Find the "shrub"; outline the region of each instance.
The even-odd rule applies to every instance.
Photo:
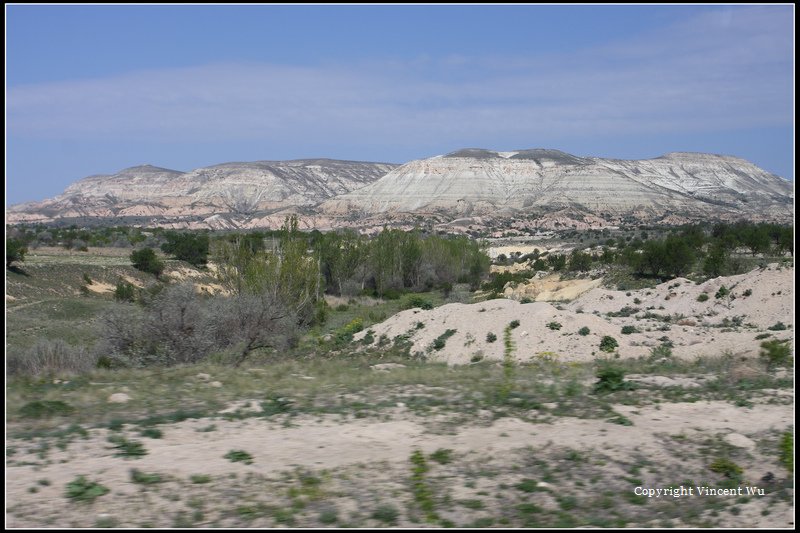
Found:
[[[26,404],[20,408],[19,412],[22,417],[38,419],[39,418],[47,418],[55,416],[63,416],[71,414],[75,412],[75,408],[64,402],[59,400],[36,400]]]
[[[371,516],[372,518],[388,524],[392,525],[396,524],[399,513],[397,509],[393,506],[389,505],[381,505],[374,510]]]
[[[748,297],[752,295],[752,289],[748,289],[744,291],[743,294],[744,297]]]
[[[794,455],[793,450],[793,435],[791,431],[787,431],[782,434],[779,445],[780,451],[780,458],[781,464],[783,464],[790,473],[794,473],[793,460]]]
[[[130,283],[121,279],[117,282],[114,294],[114,299],[118,301],[133,302],[135,301],[135,287]]]
[[[489,332],[486,337],[486,342],[491,343],[495,342],[497,340],[497,336],[493,332]]]
[[[699,302],[704,302],[708,300],[709,298],[708,294],[706,293],[701,293],[697,298],[696,300]]]
[[[743,471],[742,468],[732,461],[726,458],[718,458],[709,465],[709,469],[714,472],[722,474],[727,478],[736,480],[739,479]]]
[[[626,325],[621,328],[621,333],[626,335],[636,333],[638,333],[637,327],[629,325]]]
[[[453,450],[449,449],[439,448],[434,452],[430,455],[430,459],[437,462],[441,464],[447,464],[452,462],[452,456]]]
[[[80,348],[73,347],[61,340],[40,340],[31,348],[21,354],[15,351],[9,352],[7,359],[7,371],[9,375],[42,376],[48,376],[66,374],[79,374],[87,372],[96,367],[97,357]]]
[[[727,289],[724,285],[720,287],[720,288],[715,294],[715,298],[719,299],[729,295],[731,290]]]
[[[251,455],[245,451],[241,450],[231,450],[223,457],[233,462],[243,462],[248,465],[253,463],[253,459]]]
[[[510,322],[509,327],[512,329],[514,329],[520,326],[520,321],[518,320],[512,320],[514,321]]]
[[[673,354],[670,346],[666,344],[662,344],[662,345],[652,348],[650,356],[651,360],[659,360],[665,358],[671,358]]]
[[[130,478],[132,482],[142,484],[155,484],[160,483],[164,480],[161,475],[156,473],[150,473],[150,474],[142,472],[135,468],[130,470]]]
[[[363,328],[363,322],[361,318],[354,318],[353,320],[335,332],[334,341],[337,346],[340,346],[351,342],[355,333],[360,332]]]
[[[552,330],[560,330],[562,326],[560,323],[554,321],[547,324],[547,327]]]
[[[117,451],[114,456],[123,457],[138,457],[147,455],[147,451],[142,443],[138,441],[130,440],[118,435],[113,435],[108,438],[108,441],[112,443]]]
[[[155,439],[159,439],[163,437],[163,432],[156,428],[144,428],[140,433],[141,436]]]
[[[24,257],[28,250],[23,241],[13,238],[6,238],[6,264],[7,268],[11,268],[11,263],[24,261]]]
[[[590,334],[590,328],[589,328],[585,326],[578,330],[578,334],[582,336],[586,336]]]
[[[429,310],[433,308],[433,305],[431,301],[419,295],[413,294],[415,295],[409,295],[405,300],[402,306],[403,309],[420,308],[424,310]]]
[[[786,330],[787,326],[781,322],[777,322],[777,323],[767,328],[768,330],[775,331],[779,331]]]
[[[760,345],[762,349],[759,356],[764,361],[768,371],[777,366],[788,366],[791,362],[792,355],[790,346],[788,345],[789,339],[785,340],[772,340],[764,342]]]
[[[438,351],[445,347],[446,339],[450,337],[458,331],[454,329],[448,329],[441,335],[434,340],[432,346],[433,349]]]
[[[130,255],[130,259],[134,267],[139,270],[148,273],[154,274],[156,278],[159,278],[164,269],[164,263],[158,259],[153,249],[149,248],[144,248],[139,250],[133,251]]]
[[[619,346],[617,340],[610,336],[603,336],[601,340],[599,348],[603,351],[608,352],[612,352]]]
[[[66,489],[65,496],[70,499],[77,501],[91,501],[111,491],[107,488],[98,483],[89,481],[82,475],[67,484]]]
[[[614,392],[624,390],[632,390],[636,388],[635,384],[624,380],[624,369],[611,365],[607,365],[600,368],[596,376],[598,379],[594,386],[594,393]]]
[[[206,265],[209,251],[209,238],[207,234],[180,233],[172,232],[167,232],[165,235],[167,242],[162,244],[161,248],[164,252],[172,255],[177,259],[186,261],[197,267],[201,267]]]

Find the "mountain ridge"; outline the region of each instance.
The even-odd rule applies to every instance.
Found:
[[[592,220],[591,224],[614,224],[630,219],[641,221],[746,218],[757,220],[793,219],[793,184],[737,156],[675,151],[650,159],[633,160],[578,156],[552,148],[534,148],[506,151],[468,147],[441,155],[398,164],[312,158],[283,161],[226,162],[184,172],[147,164],[126,168],[112,175],[91,175],[68,186],[59,197],[7,207],[7,223],[116,218],[129,222],[183,227],[241,228],[272,227],[288,213],[300,213],[309,227],[326,227],[392,224],[428,216],[434,223],[445,225],[471,218],[541,219],[540,224],[553,217],[566,223]]]

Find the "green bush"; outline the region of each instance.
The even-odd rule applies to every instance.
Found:
[[[429,300],[419,295],[414,294],[406,297],[406,298],[402,306],[403,309],[420,308],[424,310],[429,310],[433,308],[433,303]]]
[[[772,340],[764,342],[760,345],[762,349],[759,356],[764,361],[768,371],[778,366],[789,366],[792,358],[791,348],[788,343],[790,341],[788,340]]]
[[[135,293],[136,291],[134,285],[124,280],[121,279],[117,282],[114,294],[114,299],[118,301],[133,302],[135,301]]]
[[[520,326],[520,321],[518,320],[512,320],[514,321],[510,322],[509,327],[512,329],[514,329]]]
[[[625,335],[636,333],[638,333],[637,327],[629,325],[626,325],[621,328],[621,333]]]
[[[202,267],[206,265],[209,251],[209,238],[207,234],[182,233],[168,232],[165,235],[167,242],[161,245],[162,251],[173,256],[177,259],[186,261],[197,267]]]
[[[75,412],[75,408],[64,402],[59,400],[36,400],[26,404],[21,407],[19,412],[22,417],[38,419],[39,418],[47,418],[55,416],[64,416],[69,415]]]
[[[127,439],[119,435],[113,435],[108,438],[108,441],[112,443],[117,451],[114,456],[123,457],[138,457],[147,455],[147,451],[141,442]]]
[[[374,510],[371,516],[372,518],[380,521],[390,525],[395,525],[397,521],[399,514],[398,510],[394,506],[388,505],[381,505]]]
[[[724,298],[724,297],[729,295],[731,290],[727,289],[724,285],[720,287],[720,288],[715,294],[715,298],[717,299]]]
[[[585,326],[578,330],[578,334],[582,336],[586,336],[590,334],[590,328]]]
[[[28,250],[24,242],[18,239],[12,238],[6,238],[6,264],[7,268],[11,268],[11,263],[24,261],[24,257]]]
[[[430,455],[430,459],[437,462],[441,464],[447,464],[452,462],[452,456],[453,450],[449,449],[439,448],[434,452]]]
[[[704,302],[708,300],[710,298],[709,297],[707,293],[702,293],[695,299],[699,302]]]
[[[497,336],[493,332],[489,332],[486,337],[486,342],[491,343],[495,342],[497,340]]]
[[[740,479],[740,477],[743,472],[742,468],[732,461],[726,458],[718,458],[709,465],[709,469],[714,472],[719,473],[730,479]]]
[[[144,484],[155,484],[163,482],[163,479],[161,475],[156,473],[150,473],[150,474],[142,472],[135,468],[130,470],[130,478],[133,483]]]
[[[159,439],[163,437],[163,432],[156,428],[146,428],[140,431],[141,436],[155,439]]]
[[[560,330],[562,326],[560,323],[554,321],[547,324],[547,327],[552,330]]]
[[[82,475],[67,484],[65,494],[67,498],[76,501],[92,501],[98,497],[110,492],[110,489],[98,483],[89,481]]]
[[[130,254],[130,259],[133,266],[137,269],[144,272],[154,274],[156,278],[159,278],[164,269],[164,265],[162,261],[158,259],[153,249],[149,248],[145,248],[134,251]]]
[[[245,451],[241,450],[231,450],[223,457],[233,462],[243,462],[248,465],[253,463],[253,459],[251,455]]]
[[[635,383],[624,381],[624,369],[610,365],[605,365],[598,370],[596,376],[598,379],[594,386],[594,392],[599,393],[614,392],[624,390],[633,390],[636,388]]]
[[[619,346],[617,340],[610,336],[603,336],[599,346],[600,350],[607,352],[612,352]]]
[[[780,458],[781,464],[783,464],[790,473],[794,473],[793,460],[794,455],[793,450],[793,435],[791,431],[787,431],[782,434],[779,445],[780,449]]]
[[[775,324],[767,328],[768,330],[775,331],[782,331],[788,329],[786,325],[779,321]]]
[[[441,335],[434,340],[432,346],[433,349],[438,351],[445,347],[446,341],[451,336],[456,333],[457,330],[453,329],[448,329]]]
[[[652,348],[650,356],[651,360],[658,360],[666,358],[672,358],[673,354],[670,346],[666,344],[662,344],[662,345]]]

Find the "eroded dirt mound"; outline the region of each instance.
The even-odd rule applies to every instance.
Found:
[[[545,302],[522,304],[514,300],[500,299],[472,304],[449,304],[432,310],[410,309],[370,328],[376,343],[398,340],[411,343],[411,353],[451,364],[466,364],[483,359],[500,360],[504,357],[504,330],[514,322],[518,324],[509,332],[515,347],[512,357],[519,362],[542,358],[569,361],[587,361],[613,353],[625,358],[650,355],[653,348],[666,344],[676,356],[685,358],[726,353],[749,357],[757,356],[764,338],[793,339],[793,269],[772,265],[742,275],[716,278],[701,284],[679,278],[650,289],[622,292],[597,287],[583,293],[570,303],[556,306]],[[619,346],[609,354],[599,349],[604,336],[612,336]],[[363,339],[367,332],[356,335],[356,340]]]

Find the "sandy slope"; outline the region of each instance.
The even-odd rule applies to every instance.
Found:
[[[406,310],[371,328],[377,341],[384,334],[390,341],[399,335],[408,335],[413,344],[410,352],[423,354],[433,360],[463,365],[480,358],[499,360],[504,356],[503,331],[512,321],[519,320],[519,326],[510,333],[516,347],[515,360],[526,361],[541,357],[569,361],[589,361],[606,354],[598,349],[603,336],[613,336],[619,343],[618,353],[622,358],[645,356],[667,339],[674,344],[673,352],[676,357],[691,358],[703,355],[719,355],[727,351],[746,357],[758,356],[762,340],[754,338],[765,331],[780,339],[793,339],[793,329],[770,332],[765,329],[779,322],[793,325],[793,300],[794,268],[771,266],[742,275],[716,278],[698,285],[686,279],[676,279],[649,289],[625,292],[596,287],[581,294],[567,305],[538,302],[523,304],[513,300],[499,299],[473,304],[450,304],[427,311],[419,309]],[[440,350],[433,349],[433,341],[450,330],[455,330]],[[609,312],[617,313],[626,307],[636,310],[628,317],[607,316]],[[735,297],[715,298],[716,293],[724,285]],[[625,335],[620,333],[623,326],[634,326],[639,332]],[[591,332],[583,337],[577,331],[587,326]],[[696,299],[704,292],[710,297],[702,303]],[[549,323],[560,323],[560,329],[548,328]],[[494,343],[486,340],[489,333],[496,335]],[[362,331],[355,339],[362,339],[367,333]]]

